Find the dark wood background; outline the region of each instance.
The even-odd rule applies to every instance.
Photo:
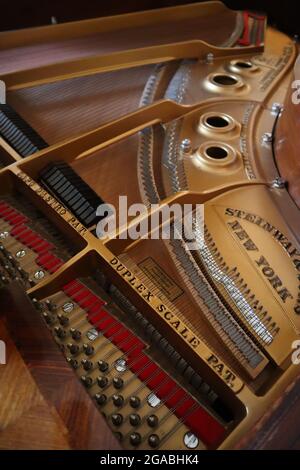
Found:
[[[0,31],[49,24],[51,16],[55,16],[59,22],[76,20],[142,10],[191,3],[202,0],[92,0],[0,0]],[[256,11],[265,11],[268,15],[270,23],[275,24],[280,29],[292,35],[300,33],[300,21],[297,12],[298,8],[298,2],[294,0],[277,1],[271,0],[222,0],[226,5],[233,9],[250,9]]]

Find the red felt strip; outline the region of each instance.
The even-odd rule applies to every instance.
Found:
[[[13,225],[19,225],[19,224],[27,222],[29,220],[26,217],[20,214],[15,214],[14,216],[8,219],[10,224]]]
[[[245,11],[243,13],[244,25],[244,29],[242,38],[240,38],[238,42],[240,45],[244,45],[246,46],[250,44],[249,25],[249,13]]]
[[[63,289],[67,294],[68,296],[72,297],[72,295],[83,288],[83,284],[77,281],[72,281],[64,286]]]
[[[24,231],[28,229],[27,226],[23,225],[19,225],[15,227],[11,230],[11,235],[15,237],[20,234]]]
[[[93,313],[90,304],[90,299],[85,289],[83,291],[83,295],[76,295],[79,283],[73,282],[63,288],[70,296],[75,295],[81,304],[85,303],[88,316],[90,323],[100,331],[125,353],[128,352],[128,366],[147,386],[151,390],[152,390],[177,417],[208,446],[218,445],[225,433],[225,428],[212,416],[204,409],[181,387],[163,370],[142,351],[147,346],[118,320],[117,320],[104,309],[97,305]],[[98,301],[103,302],[103,300],[93,295]]]

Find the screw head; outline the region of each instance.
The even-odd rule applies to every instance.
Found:
[[[276,115],[281,113],[283,108],[282,104],[278,103],[279,102],[274,102],[272,105],[271,110],[272,114],[276,114]]]
[[[280,177],[277,177],[272,181],[271,186],[272,188],[277,189],[281,189],[285,188],[286,182],[285,180]]]
[[[8,231],[4,231],[0,233],[0,239],[4,239],[8,237],[9,236],[9,232]]]
[[[16,254],[16,258],[22,258],[26,255],[26,251],[24,250],[19,250]]]
[[[148,405],[152,407],[153,408],[157,407],[161,402],[161,401],[158,396],[152,392],[148,395],[147,399]]]
[[[262,138],[262,142],[265,143],[271,143],[273,139],[272,134],[273,133],[267,132],[263,134]]]
[[[184,141],[183,139],[180,145],[180,148],[183,154],[188,154],[190,153],[192,149],[191,140],[189,138],[185,138]]]
[[[212,53],[208,53],[206,56],[206,63],[209,64],[210,64],[214,62],[214,54]]]
[[[185,446],[189,449],[194,449],[198,446],[199,442],[199,440],[197,436],[191,432],[189,430],[184,436],[184,442]]]
[[[39,270],[35,272],[34,277],[35,279],[39,280],[43,279],[45,275],[44,271],[40,270]]]
[[[70,313],[74,308],[74,304],[71,302],[67,302],[62,306],[62,310],[66,313]]]
[[[98,336],[99,335],[97,330],[93,328],[92,329],[88,331],[86,335],[87,337],[90,341],[94,341]]]
[[[115,363],[115,369],[119,372],[123,372],[127,370],[127,363],[125,359],[119,358],[121,359],[118,359]]]

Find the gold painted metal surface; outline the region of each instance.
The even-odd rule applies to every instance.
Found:
[[[153,46],[148,48],[132,50],[96,57],[87,58],[60,64],[56,64],[29,70],[2,75],[2,79],[6,84],[8,90],[17,90],[21,88],[31,87],[47,83],[51,83],[72,78],[96,74],[100,72],[105,72],[117,70],[128,69],[139,66],[159,63],[173,61],[177,59],[194,58],[204,59],[207,54],[213,54],[217,57],[236,56],[243,57],[243,55],[249,53],[253,54],[262,50],[262,46],[245,48],[242,52],[234,48],[217,48],[209,45],[201,41],[191,41],[189,42],[177,43],[160,46]]]

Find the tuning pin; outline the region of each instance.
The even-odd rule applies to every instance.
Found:
[[[55,304],[49,299],[48,298],[45,302],[49,311],[53,312],[56,311],[57,307],[56,304]]]
[[[101,394],[97,393],[94,398],[95,398],[96,402],[100,405],[104,405],[107,401],[107,396],[105,394]]]
[[[113,414],[111,417],[111,419],[112,423],[116,426],[120,426],[122,424],[123,420],[123,416],[121,414],[117,413],[118,414]]]
[[[141,442],[141,435],[139,433],[135,432],[130,435],[130,443],[134,446],[138,446]]]
[[[120,389],[122,388],[124,384],[123,380],[119,377],[114,377],[113,380],[113,385],[116,389]]]
[[[61,314],[58,314],[57,316],[59,320],[59,323],[63,326],[65,326],[69,324],[69,319],[65,316]]]
[[[87,344],[83,344],[83,348],[86,355],[89,356],[93,354],[94,353],[94,349],[93,346]]]
[[[4,285],[5,284],[9,283],[9,281],[6,277],[2,275],[1,277],[1,281]]]
[[[75,344],[71,343],[69,343],[68,342],[67,347],[71,353],[73,355],[78,354],[79,350],[79,346]]]
[[[155,415],[151,415],[147,417],[147,423],[149,426],[150,427],[156,427],[158,424],[158,417]]]
[[[17,267],[18,274],[19,273],[22,277],[23,279],[27,280],[29,279],[29,275],[24,269],[19,266],[20,267]]]
[[[112,397],[113,402],[116,407],[121,407],[123,405],[124,401],[124,399],[122,395],[120,395],[114,394]]]
[[[134,426],[138,426],[140,424],[141,420],[140,416],[138,414],[132,413],[134,414],[130,414],[129,419],[131,425]]]
[[[91,361],[84,359],[82,359],[81,363],[83,367],[84,370],[88,371],[92,369],[93,367],[93,363]]]
[[[87,376],[81,376],[81,379],[82,383],[86,386],[84,387],[90,388],[93,384],[93,379],[91,377]]]
[[[48,325],[51,325],[52,324],[54,320],[52,316],[47,312],[43,312],[42,315],[45,321]]]
[[[140,405],[140,398],[136,396],[132,396],[129,401],[132,408],[138,408]]]
[[[157,434],[153,434],[149,436],[148,440],[149,446],[153,448],[158,447],[158,446],[160,442],[159,436]]]
[[[108,379],[105,377],[101,376],[100,375],[97,379],[98,386],[101,388],[105,388],[108,384]]]
[[[106,372],[107,371],[109,366],[108,367],[108,363],[102,360],[99,360],[98,363],[99,370],[102,372]]]
[[[77,360],[73,358],[68,357],[67,360],[69,364],[70,364],[73,369],[77,369],[79,365]]]
[[[36,298],[33,298],[32,300],[32,304],[33,303],[35,308],[39,311],[42,311],[44,307],[44,305],[41,301],[40,303]]]
[[[66,331],[60,327],[56,326],[54,329],[54,331],[58,338],[62,338],[61,339],[65,337],[66,335]]]
[[[72,328],[70,329],[70,333],[73,339],[77,341],[78,340],[81,338],[81,332],[79,330]]]

